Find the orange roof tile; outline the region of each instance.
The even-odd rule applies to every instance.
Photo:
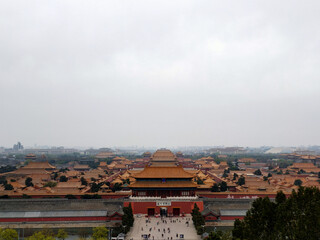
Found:
[[[316,166],[312,163],[293,163],[293,165],[288,168],[304,169],[316,168]]]
[[[26,169],[30,168],[35,169],[57,169],[55,168],[57,167],[53,166],[47,162],[29,162],[28,165],[27,165],[24,167],[22,168]]]
[[[251,162],[255,162],[257,161],[253,158],[242,158],[237,161],[239,162],[244,162],[242,163]]]
[[[82,186],[80,181],[76,182],[71,182],[67,181],[69,182],[59,182],[56,187],[57,188],[80,188]]]
[[[199,186],[191,181],[168,181],[164,183],[159,182],[147,181],[137,181],[137,182],[130,184],[130,188],[177,188],[181,187],[190,188],[190,187],[197,188],[195,187]]]
[[[136,178],[192,178],[193,176],[192,174],[185,171],[182,167],[183,166],[171,166],[165,167],[163,166],[159,167],[147,166],[144,170],[139,173],[134,174],[133,177]]]

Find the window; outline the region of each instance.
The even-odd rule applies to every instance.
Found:
[[[182,191],[181,194],[183,196],[189,196],[189,191]]]

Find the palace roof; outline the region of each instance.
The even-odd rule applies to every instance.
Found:
[[[74,167],[74,169],[90,169],[90,167],[89,166],[85,164],[81,165],[82,164],[76,164]]]
[[[145,169],[140,172],[133,175],[134,178],[181,178],[192,178],[193,176],[193,174],[187,172],[181,167],[183,166],[166,166],[168,167],[163,166],[159,167],[147,166]]]
[[[27,165],[22,168],[27,169],[31,169],[29,168],[36,169],[55,169],[57,168],[53,166],[47,162],[29,162],[28,165]]]
[[[239,164],[240,162],[247,163],[251,163],[256,162],[256,159],[252,158],[242,158],[238,160]]]
[[[152,160],[150,161],[159,161],[164,162],[162,161],[167,161],[171,162],[172,161],[176,161],[176,157],[170,150],[164,149],[159,149],[161,150],[157,150],[152,156],[151,158]]]
[[[287,168],[298,169],[316,169],[316,166],[312,163],[293,163],[293,165]]]
[[[114,155],[114,153],[110,152],[101,152],[99,153],[94,157],[102,159],[107,158],[113,157]]]
[[[196,188],[198,185],[190,181],[169,181],[162,183],[163,182],[145,181],[140,181],[130,184],[130,188]]]

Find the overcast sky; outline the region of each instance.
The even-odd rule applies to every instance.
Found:
[[[109,147],[130,145],[168,147],[175,146],[198,146],[202,145],[249,146],[271,145],[278,146],[320,145],[320,1],[237,1],[171,1],[133,1],[27,0],[2,0],[0,7],[0,146],[12,147],[19,140],[26,146],[40,145]]]

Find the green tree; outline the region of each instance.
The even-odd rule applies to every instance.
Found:
[[[233,181],[235,181],[237,179],[238,175],[237,173],[234,173],[233,177]]]
[[[297,186],[301,186],[302,184],[302,180],[298,179],[297,179],[294,181],[294,185]]]
[[[53,180],[56,180],[58,176],[58,174],[59,173],[55,172],[54,171]]]
[[[91,192],[98,192],[101,188],[101,184],[100,183],[98,184],[94,182],[93,184],[92,182],[91,188]]]
[[[26,188],[27,187],[34,186],[32,182],[33,179],[31,177],[27,177],[25,181]]]
[[[195,181],[198,182],[196,183],[200,185],[204,184],[203,180],[199,178],[198,177]]]
[[[65,197],[65,198],[72,199],[77,199],[76,196],[75,196],[71,194],[67,194]]]
[[[245,234],[246,238],[251,239],[273,239],[275,219],[276,212],[275,211],[275,203],[271,202],[269,198],[259,198],[253,202],[252,207],[246,214],[246,219],[245,224],[251,227],[245,229]]]
[[[67,232],[63,229],[59,229],[56,237],[61,240],[65,240],[68,236]]]
[[[65,176],[63,174],[60,178],[60,182],[67,182],[68,180],[69,179]]]
[[[234,229],[233,227],[232,233],[233,239],[238,239],[243,240],[244,238],[244,228],[245,230],[244,222],[238,219],[236,219],[234,223]]]
[[[93,232],[92,237],[94,240],[100,240],[105,239],[107,240],[108,238],[108,229],[104,227],[95,227],[97,228],[93,228]]]
[[[36,232],[31,236],[26,239],[28,240],[55,240],[54,236],[47,234],[43,231],[39,231],[37,232]]]
[[[224,181],[222,181],[220,185],[220,189],[222,193],[223,192],[227,191],[228,187],[226,182]]]
[[[192,219],[195,227],[197,231],[197,234],[202,234],[204,230],[202,226],[204,226],[205,222],[204,218],[201,213],[199,209],[199,208],[195,202],[194,207],[191,214],[192,215]]]
[[[122,188],[122,184],[118,183],[115,183],[112,188],[112,191],[115,192],[116,191],[120,191]]]
[[[258,169],[253,173],[256,175],[257,175],[261,176],[262,174],[260,169]]]
[[[26,194],[23,194],[22,197],[24,199],[30,199],[32,197]]]
[[[254,201],[251,208],[247,213],[244,220],[235,220],[233,234],[234,239],[242,239],[253,240],[257,239],[266,240],[272,239],[279,240],[301,240],[305,239],[312,240],[316,240],[320,239],[320,208],[319,204],[320,200],[320,190],[314,187],[310,188],[299,187],[298,191],[293,190],[292,194],[288,198],[281,192],[277,192],[276,201],[272,202],[267,198],[260,198]]]
[[[228,176],[228,171],[229,170],[225,169],[223,175],[222,176],[223,178],[227,178]]]
[[[241,186],[245,184],[245,177],[241,176],[240,178],[239,176],[239,180],[238,178],[237,184]]]
[[[52,188],[56,186],[57,184],[57,182],[47,182],[44,186],[44,187],[48,187]]]
[[[286,200],[286,195],[281,191],[279,191],[276,196],[275,201],[277,205],[284,203]]]
[[[133,225],[134,221],[134,219],[132,207],[130,202],[128,207],[124,207],[123,210],[124,213],[122,217],[122,224],[124,227],[125,234],[126,233],[127,233]]]
[[[221,236],[217,233],[215,232],[210,232],[209,236],[208,236],[207,240],[221,240]]]
[[[0,229],[0,239],[3,240],[14,240],[18,239],[18,234],[16,230],[12,229]]]
[[[10,184],[5,184],[4,186],[5,190],[13,190],[14,189],[12,185]]]
[[[220,190],[218,184],[215,183],[212,187],[211,191],[214,192],[219,192]]]
[[[83,185],[87,186],[88,184],[88,183],[84,177],[81,177],[80,180],[82,185]]]
[[[2,184],[3,185],[7,184],[7,181],[5,176],[0,176],[0,186]]]

